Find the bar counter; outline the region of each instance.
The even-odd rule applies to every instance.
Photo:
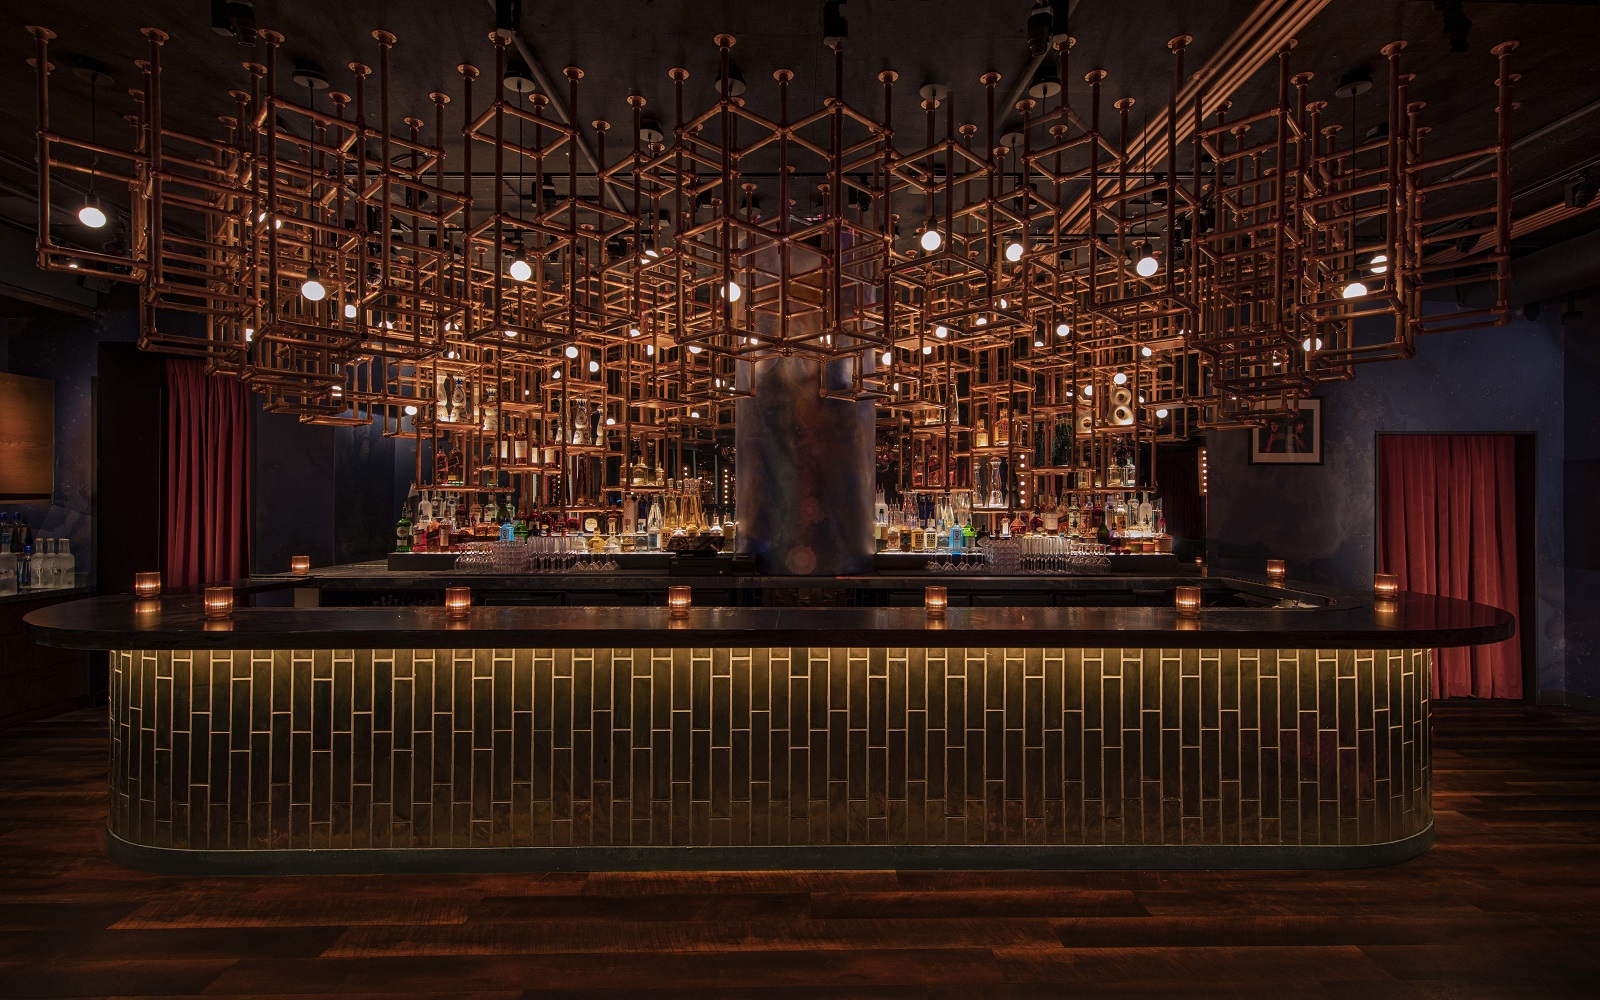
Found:
[[[1393,863],[1424,852],[1433,840],[1428,725],[1431,648],[1501,641],[1513,632],[1509,614],[1479,605],[1406,593],[1386,609],[1365,598],[1249,579],[1195,579],[1213,593],[1281,595],[1274,606],[1219,608],[1185,619],[1169,606],[953,607],[938,621],[919,608],[694,608],[677,620],[665,608],[477,606],[455,621],[441,607],[237,608],[227,620],[205,620],[197,597],[97,598],[37,610],[26,621],[36,642],[111,652],[109,852],[130,866],[172,872],[297,872],[826,867],[1349,867]]]

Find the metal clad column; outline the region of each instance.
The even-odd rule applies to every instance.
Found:
[[[827,576],[870,571],[873,565],[874,407],[871,402],[822,397],[819,392],[819,362],[790,356],[740,365],[740,378],[754,394],[736,401],[736,491],[739,552],[754,554],[760,572],[775,575]],[[850,361],[838,361],[828,364],[828,389],[846,389],[850,384]]]

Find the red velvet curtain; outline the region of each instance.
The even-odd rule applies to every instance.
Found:
[[[1511,435],[1384,435],[1379,437],[1379,570],[1397,574],[1401,589],[1474,601],[1517,613],[1519,589],[1516,543],[1515,441]],[[1515,638],[1493,645],[1437,650],[1432,693],[1437,697],[1521,698],[1522,670],[1520,643]]]
[[[169,359],[167,363],[167,486],[165,583],[172,587],[196,586],[247,577],[250,509],[249,390],[235,379],[207,375],[202,361]]]

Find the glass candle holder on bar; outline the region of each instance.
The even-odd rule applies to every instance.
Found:
[[[141,597],[152,597],[159,596],[161,589],[161,573],[152,571],[135,572],[133,587],[134,595]]]
[[[305,575],[309,574],[311,566],[309,556],[301,555],[296,555],[291,558],[291,572],[295,575]]]
[[[444,601],[448,618],[458,620],[465,619],[469,616],[471,607],[471,593],[470,588],[462,586],[446,587]]]
[[[926,586],[925,591],[925,608],[927,617],[931,619],[944,619],[948,606],[948,591],[946,586]]]
[[[668,587],[667,602],[670,618],[686,618],[691,604],[691,587],[684,585],[677,585]]]
[[[1196,617],[1201,609],[1201,588],[1194,586],[1178,586],[1175,590],[1175,607],[1179,615],[1183,617]]]
[[[1379,573],[1374,576],[1374,595],[1377,599],[1391,601],[1397,598],[1400,589],[1397,574]]]
[[[234,609],[234,592],[230,586],[206,587],[203,593],[203,605],[205,617],[209,619],[220,619],[229,617]]]
[[[1285,580],[1286,574],[1286,565],[1284,560],[1280,559],[1269,559],[1266,563],[1266,574],[1270,581],[1281,584]]]

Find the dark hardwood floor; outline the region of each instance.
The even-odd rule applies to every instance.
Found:
[[[101,716],[78,712],[0,733],[0,997],[225,995],[514,998],[539,996],[828,997],[1259,996],[1395,998],[1600,996],[1600,714],[1451,702],[1435,713],[1437,846],[1421,859],[1394,868],[1346,872],[875,872],[188,878],[147,875],[118,867],[103,855],[105,743]]]

